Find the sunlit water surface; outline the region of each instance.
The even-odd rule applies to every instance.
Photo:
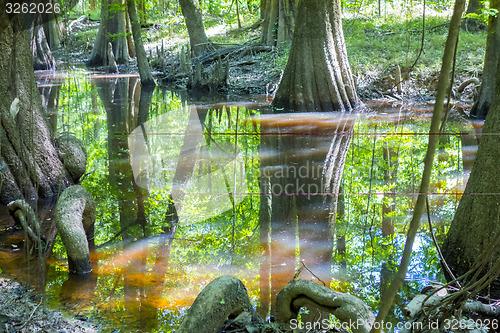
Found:
[[[260,314],[266,317],[272,314],[275,295],[301,268],[301,277],[323,282],[332,288],[359,296],[375,311],[398,262],[420,181],[432,105],[373,101],[359,114],[271,114],[266,96],[233,97],[234,102],[214,103],[214,97],[187,99],[184,93],[142,89],[137,77],[132,75],[107,76],[79,71],[68,74],[38,73],[38,81],[52,129],[57,132],[72,132],[85,143],[88,153],[88,174],[82,183],[95,198],[97,205],[95,264],[93,274],[85,277],[69,276],[61,242],[56,243],[53,257],[44,265],[26,261],[23,255],[23,232],[12,232],[10,219],[5,210],[0,211],[2,222],[0,265],[4,275],[35,285],[51,307],[91,319],[105,331],[153,331],[168,332],[176,328],[199,292],[213,279],[224,274],[236,275],[246,285],[250,298]],[[457,121],[454,115],[448,122],[437,153],[429,198],[431,223],[438,240],[442,240],[456,208],[465,185],[477,145],[477,133],[481,127]],[[406,283],[398,295],[396,309],[390,320],[402,321],[402,308],[422,286],[443,281],[437,253],[431,239],[427,217],[416,241]]]

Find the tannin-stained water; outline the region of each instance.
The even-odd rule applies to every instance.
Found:
[[[80,73],[53,77],[39,76],[40,88],[53,132],[72,132],[86,144],[89,158],[86,177],[82,184],[94,197],[97,203],[96,244],[93,273],[83,277],[69,275],[61,241],[56,242],[53,257],[45,263],[28,262],[23,253],[23,231],[13,232],[11,220],[3,206],[0,212],[1,274],[35,285],[51,307],[90,317],[106,331],[170,331],[178,326],[184,314],[203,287],[216,277],[227,274],[235,275],[246,285],[252,302],[263,317],[271,315],[276,294],[300,270],[299,276],[360,297],[375,311],[398,262],[420,181],[432,108],[429,104],[414,105],[401,102],[370,101],[359,113],[299,114],[273,114],[264,97],[247,96],[235,102],[214,103],[211,99],[191,101],[178,94],[157,88],[153,91],[141,88],[138,78],[133,76],[101,76]],[[443,239],[463,191],[471,166],[481,125],[457,121],[454,113],[440,139],[429,196],[432,228],[438,239]],[[427,221],[422,221],[407,279],[392,320],[401,320],[401,308],[417,289],[434,281],[443,281],[437,254],[431,240]],[[51,208],[43,206],[38,213],[49,217]]]

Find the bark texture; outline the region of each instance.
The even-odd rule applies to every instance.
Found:
[[[55,213],[55,221],[67,253],[69,269],[70,273],[81,274],[86,274],[92,271],[90,259],[90,250],[93,250],[94,246],[95,203],[90,194],[81,186],[77,185],[70,187],[63,192],[57,203]]]
[[[230,316],[236,317],[241,313],[245,311],[252,313],[254,312],[245,287],[241,281],[234,277],[230,276],[221,276],[213,281],[204,288],[188,311],[176,333],[190,333],[195,332],[216,333],[223,325],[225,320]]]
[[[137,63],[142,86],[154,86],[155,82],[152,75],[142,40],[140,23],[138,17],[134,0],[127,0],[128,12],[131,22],[132,33],[134,39],[135,53],[137,57]]]
[[[281,45],[286,42],[291,42],[295,23],[296,6],[297,0],[270,0],[263,2],[262,17],[264,20],[261,35],[261,43],[266,45],[273,46]]]
[[[38,15],[34,20],[32,30],[31,28],[32,41],[31,45],[33,57],[33,68],[36,70],[48,70],[56,68],[56,63],[49,46],[48,42],[42,23],[42,17]]]
[[[80,178],[82,177],[85,172],[87,163],[87,153],[85,148],[82,142],[74,136],[68,133],[64,133],[55,140],[55,145],[57,149],[58,155],[64,166],[71,176],[74,182],[74,183],[78,183]]]
[[[178,0],[181,7],[182,13],[185,18],[186,24],[188,31],[190,42],[192,56],[198,56],[209,49],[209,41],[206,35],[202,17],[202,13],[199,5],[198,0]]]
[[[129,62],[128,46],[126,36],[126,21],[125,17],[126,11],[126,4],[121,0],[103,0],[101,8],[101,23],[98,31],[91,54],[87,63],[88,66],[104,66],[108,64],[107,53],[107,45],[110,41],[113,49],[113,53],[118,64],[125,64]]]
[[[296,26],[288,62],[275,98],[273,104],[277,108],[283,108],[288,112],[304,112],[311,111],[326,112],[344,110],[352,110],[358,101],[354,83],[347,56],[342,28],[340,2],[339,0],[302,0],[299,4]]]
[[[478,98],[471,111],[471,115],[479,119],[485,119],[492,104],[493,97],[495,93],[497,82],[497,72],[500,56],[500,52],[497,51],[500,49],[500,25],[498,22],[498,15],[496,16],[490,16],[490,20],[488,26],[488,31],[483,74],[483,78]],[[490,3],[490,7],[500,11],[500,0],[492,0]]]
[[[0,170],[0,202],[5,203],[18,199],[25,199],[32,202],[39,198],[47,198],[56,195],[73,182],[64,167],[51,140],[51,134],[47,125],[45,116],[42,111],[41,99],[37,89],[33,71],[33,65],[28,31],[22,29],[22,23],[15,21],[5,28],[0,35],[0,84],[3,88],[0,92],[1,109],[0,144],[1,155]]]
[[[485,121],[482,135],[471,174],[458,208],[442,248],[443,253],[448,264],[456,276],[462,275],[469,270],[472,264],[479,254],[489,247],[492,241],[500,231],[499,207],[500,203],[500,179],[498,175],[498,159],[500,155],[500,114],[500,85],[497,81],[494,101]],[[492,285],[490,291],[490,296],[494,298],[500,297],[500,281],[496,280]],[[500,258],[500,249],[495,249],[491,259],[491,264]],[[500,68],[497,72],[497,78],[500,77]]]

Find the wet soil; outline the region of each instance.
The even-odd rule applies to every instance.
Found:
[[[49,310],[44,304],[43,296],[39,294],[34,293],[34,289],[31,289],[27,286],[5,278],[0,278],[0,332],[73,332],[77,333],[84,332],[98,332],[97,327],[87,321],[74,318],[66,318],[61,312]]]

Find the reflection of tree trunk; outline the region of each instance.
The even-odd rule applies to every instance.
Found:
[[[193,106],[190,109],[190,115],[186,129],[182,146],[172,183],[172,188],[169,200],[167,211],[165,215],[165,226],[164,231],[168,241],[168,251],[171,250],[172,243],[176,233],[179,221],[179,214],[182,210],[185,194],[184,190],[191,179],[194,171],[200,147],[204,141],[203,132],[198,115],[197,108]],[[169,254],[167,253],[167,259]]]
[[[260,304],[257,309],[258,314],[263,318],[267,318],[270,310],[270,276],[271,264],[270,260],[271,252],[270,246],[271,242],[271,208],[270,183],[269,177],[263,176],[261,171],[261,175],[259,180],[260,196],[259,218],[260,234],[260,244],[263,255],[261,259],[260,274]],[[265,169],[265,162],[261,157],[261,170]],[[265,146],[264,137],[261,137],[261,148]]]
[[[136,328],[146,332],[150,332],[158,327],[158,308],[154,306],[155,302],[152,300],[161,298],[161,290],[163,285],[147,280],[156,272],[148,272],[146,266],[149,254],[146,250],[143,256],[131,258],[128,266],[124,274],[124,305],[127,312],[135,315],[137,319],[132,325]],[[137,275],[143,277],[146,281],[137,279]],[[159,279],[152,279],[155,281]]]
[[[348,225],[347,224],[348,222],[345,217],[345,196],[343,195],[344,191],[344,186],[341,185],[339,188],[339,196],[337,202],[336,227],[335,225],[337,253],[340,256],[341,260],[339,264],[340,266],[340,273],[345,274],[347,270],[346,253],[346,233]]]
[[[60,296],[60,300],[68,307],[78,307],[78,309],[83,309],[92,306],[95,290],[97,283],[97,272],[93,269],[92,274],[69,274],[68,279],[62,284]]]
[[[333,244],[333,224],[337,198],[346,155],[351,140],[352,122],[341,113],[334,117],[316,120],[313,113],[310,117],[291,120],[281,114],[268,123],[264,117],[261,122],[262,139],[270,142],[263,153],[266,158],[260,173],[269,177],[272,200],[271,225],[272,231],[271,254],[271,303],[274,304],[276,293],[293,278],[296,264],[296,238],[298,229],[300,258],[311,271],[302,268],[301,277],[311,279],[319,278],[328,285],[330,281]],[[326,135],[314,135],[320,132]],[[280,124],[282,118],[284,123]]]
[[[398,160],[398,152],[394,150],[392,146],[392,142],[386,142],[383,148],[383,157],[386,164],[384,171],[384,183],[389,184],[389,192],[394,193],[395,189],[395,185],[397,176]],[[389,194],[384,194],[384,197],[382,201],[382,235],[385,237],[394,234],[394,219],[393,214],[395,211],[395,195]]]
[[[138,80],[135,78],[120,78],[111,83],[97,79],[94,81],[99,88],[99,93],[103,102],[107,114],[108,136],[109,172],[109,181],[113,194],[119,201],[120,223],[122,234],[122,239],[127,239],[133,236],[139,236],[137,231],[133,227],[138,223],[138,212],[139,208],[136,200],[134,188],[135,183],[130,162],[128,142],[127,135],[131,129],[135,128],[135,124],[131,116],[133,114],[131,102],[135,99]]]
[[[382,264],[380,274],[380,299],[384,299],[391,281],[392,281],[394,274],[394,269],[389,268],[391,267],[389,262],[382,262]]]
[[[47,82],[49,85],[39,89],[42,97],[42,105],[45,111],[48,121],[49,128],[53,136],[57,132],[58,110],[58,102],[59,96],[61,89],[61,84],[58,83],[54,84]]]
[[[463,173],[462,171],[464,184],[466,183],[472,169],[478,146],[478,140],[476,137],[476,135],[471,133],[472,134],[462,134],[460,137],[461,141],[462,155]]]

